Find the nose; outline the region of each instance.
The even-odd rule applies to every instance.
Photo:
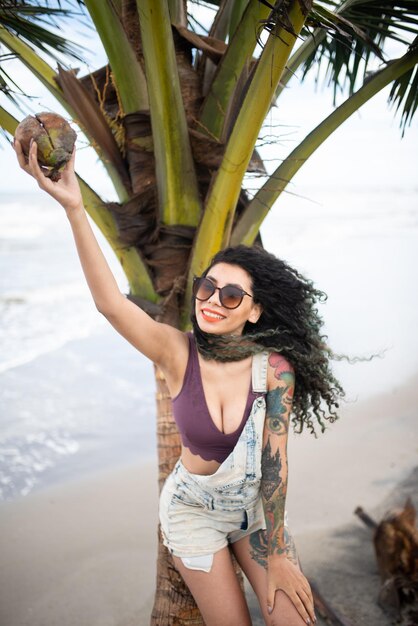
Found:
[[[219,288],[216,288],[213,293],[208,299],[207,302],[213,304],[214,304],[217,306],[222,306],[221,301],[220,303]]]

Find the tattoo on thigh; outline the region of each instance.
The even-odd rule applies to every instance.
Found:
[[[267,567],[267,553],[268,549],[267,544],[267,536],[265,530],[260,530],[251,534],[249,539],[251,548],[250,553],[251,558],[259,564],[266,569]]]

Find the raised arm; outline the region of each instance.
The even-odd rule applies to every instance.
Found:
[[[309,584],[298,567],[286,553],[286,546],[284,526],[285,518],[285,510],[288,476],[287,445],[290,415],[295,383],[294,371],[285,358],[278,354],[271,354],[269,358],[269,389],[266,400],[267,404],[261,465],[262,473],[261,490],[266,523],[268,558],[268,602],[269,612],[273,610],[276,590],[280,589],[286,593],[293,603],[307,625],[315,621],[313,602]]]
[[[172,371],[176,371],[179,359],[187,360],[187,337],[181,332],[165,324],[158,323],[136,305],[128,300],[121,292],[96,239],[86,215],[79,186],[74,170],[74,154],[64,170],[60,181],[54,183],[42,173],[37,161],[37,147],[34,141],[31,146],[27,164],[20,145],[16,140],[14,146],[20,166],[36,179],[39,186],[61,204],[65,210],[70,223],[83,271],[88,285],[97,308],[109,321],[119,333],[141,352],[162,368],[166,375],[173,379]]]

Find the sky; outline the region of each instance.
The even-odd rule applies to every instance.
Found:
[[[388,87],[356,113],[324,143],[301,169],[288,188],[288,193],[303,194],[312,187],[321,187],[369,189],[398,188],[418,189],[417,169],[418,161],[418,115],[401,139],[399,120],[387,106]],[[270,111],[266,123],[271,125],[271,131],[278,134],[278,142],[263,151],[263,155],[276,161],[269,161],[267,166],[271,172],[291,149],[327,115],[333,110],[331,90],[322,86],[316,87],[312,78],[301,84],[296,76],[279,100],[279,105]],[[81,135],[78,142],[77,163],[80,174],[106,199],[115,199],[114,191],[93,150],[87,147],[84,139]],[[17,61],[8,61],[6,68],[15,81],[33,96],[30,105],[32,111],[53,110],[65,114],[43,86]],[[35,183],[16,166],[11,149],[4,140],[0,140],[0,171],[8,174],[1,177],[0,192],[33,192]],[[85,47],[91,70],[105,63],[105,55],[94,32],[77,27],[65,34]],[[11,111],[19,120],[25,115],[15,109]]]

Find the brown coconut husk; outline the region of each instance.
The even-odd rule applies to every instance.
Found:
[[[64,167],[71,157],[74,147],[77,135],[66,120],[61,116],[55,113],[49,112],[42,112],[37,114],[28,116],[22,120],[16,129],[15,134],[15,139],[19,141],[22,147],[23,153],[27,159],[32,141],[36,142],[38,147],[37,156],[38,162],[45,176],[50,178],[54,181],[58,181],[61,177],[61,171]]]

